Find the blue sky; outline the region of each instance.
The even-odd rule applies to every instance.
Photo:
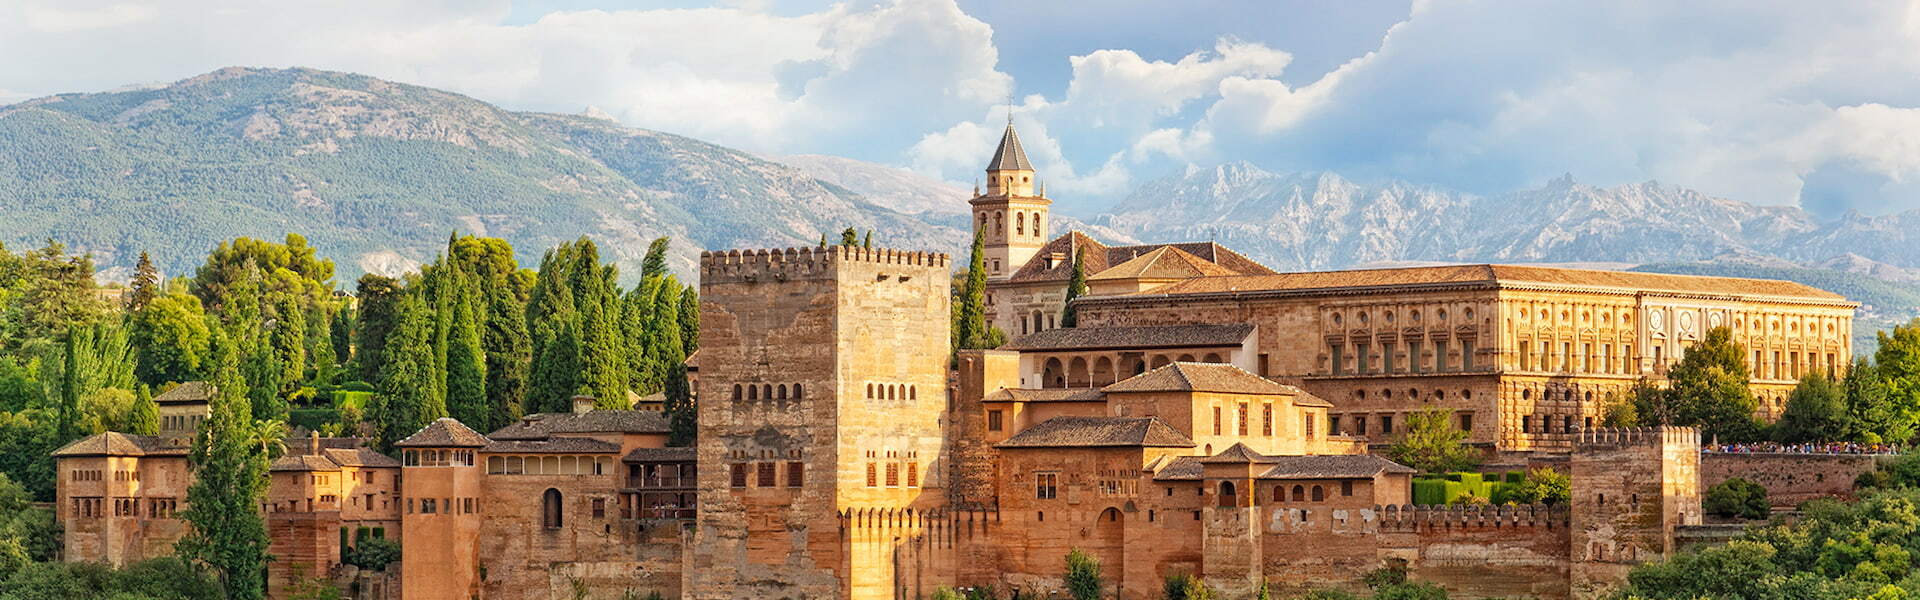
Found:
[[[459,91],[512,109],[573,112],[592,108],[630,125],[679,133],[767,154],[826,153],[895,165],[963,184],[975,177],[1008,114],[1007,100],[1048,189],[1065,207],[1093,210],[1155,177],[1193,166],[1243,160],[1276,171],[1330,170],[1360,180],[1399,179],[1488,194],[1535,186],[1563,173],[1599,186],[1658,180],[1756,204],[1798,204],[1825,216],[1920,209],[1920,20],[1912,3],[1484,1],[1309,2],[1289,0],[1143,1],[860,0],[833,4],[784,0],[664,0],[640,2],[453,0],[262,3],[238,0],[21,0],[0,6],[0,55],[34,59],[0,61],[0,102],[188,77],[227,65],[298,66],[343,70]]]

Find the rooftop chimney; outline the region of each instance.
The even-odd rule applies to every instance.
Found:
[[[309,455],[320,455],[320,436],[318,431],[314,431],[310,433]]]

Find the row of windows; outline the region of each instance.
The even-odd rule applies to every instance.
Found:
[[[1448,342],[1444,340],[1433,340],[1433,351],[1430,355],[1424,352],[1422,342],[1415,340],[1407,341],[1406,365],[1395,364],[1399,356],[1395,342],[1380,342],[1378,355],[1372,353],[1372,344],[1362,341],[1351,343],[1353,358],[1351,369],[1348,363],[1348,342],[1329,342],[1328,349],[1330,370],[1333,375],[1413,373],[1469,371],[1474,369],[1474,342],[1470,339],[1460,339],[1458,355],[1450,354]],[[1372,360],[1379,357],[1378,364]]]
[[[872,400],[894,400],[898,399],[909,400],[917,400],[917,385],[907,384],[880,384],[868,383],[866,387],[866,398]]]
[[[176,415],[163,417],[161,426],[163,430],[170,431],[178,431],[197,430],[207,417],[200,415]]]
[[[98,470],[74,470],[70,472],[70,481],[80,482],[83,481],[102,481],[104,471]]]
[[[1316,484],[1309,487],[1303,484],[1291,485],[1291,502],[1324,502],[1327,496],[1324,486]],[[1234,482],[1224,481],[1219,484],[1218,502],[1220,506],[1227,507],[1236,505],[1236,490]],[[1276,485],[1272,489],[1270,498],[1274,502],[1288,502],[1287,485]],[[1342,496],[1353,496],[1353,481],[1340,481],[1340,491]],[[1172,488],[1168,488],[1169,496]]]
[[[732,400],[757,400],[766,399],[770,400],[803,399],[802,385],[798,383],[788,384],[734,384],[732,391]]]
[[[866,487],[906,487],[911,488],[920,487],[918,462],[890,462],[884,463],[884,467],[880,463],[868,462],[866,466]],[[881,472],[884,468],[884,480],[880,479]],[[904,472],[904,485],[901,479]]]
[[[478,512],[479,506],[477,498],[464,497],[462,498],[407,498],[406,503],[406,513],[411,514],[473,514]]]
[[[730,486],[736,488],[747,488],[751,471],[754,487],[767,488],[779,487],[778,474],[780,470],[779,463],[769,462],[759,462],[755,463],[730,463]],[[798,488],[804,486],[804,463],[795,461],[785,463],[786,480],[785,487]]]
[[[1329,432],[1333,435],[1367,436],[1369,432],[1369,414],[1354,414],[1352,415],[1330,415],[1329,420]],[[1394,414],[1380,414],[1373,416],[1377,423],[1376,433],[1383,436],[1392,435],[1394,428]],[[1457,412],[1454,421],[1460,431],[1473,431],[1473,413],[1469,411]]]
[[[1370,324],[1371,316],[1369,312],[1362,310],[1355,313],[1353,318],[1355,327],[1364,327]],[[1391,325],[1396,322],[1396,313],[1391,310],[1384,310],[1381,317],[1384,324]],[[1416,309],[1408,312],[1409,323],[1418,323],[1422,321],[1423,314],[1420,310]],[[1343,313],[1337,312],[1330,315],[1331,322],[1335,325],[1342,325],[1345,320]],[[1445,307],[1435,310],[1436,319],[1443,322],[1448,318],[1449,314]],[[1463,316],[1469,325],[1472,321],[1475,313],[1472,307],[1465,308]]]
[[[139,472],[136,470],[115,470],[115,480],[121,482],[139,482]]]
[[[475,454],[473,450],[465,449],[427,449],[419,450],[409,449],[404,452],[404,466],[473,466]]]
[[[612,462],[608,457],[580,456],[489,456],[487,463],[487,474],[526,475],[602,475],[612,472]]]
[[[1447,393],[1442,389],[1434,389],[1428,394],[1423,396],[1422,392],[1416,388],[1408,388],[1405,392],[1405,398],[1409,400],[1434,401],[1444,401]],[[1394,389],[1382,389],[1376,394],[1383,400],[1392,400],[1396,395]],[[1367,399],[1369,393],[1363,389],[1357,389],[1354,394],[1356,400],[1363,401]],[[1462,400],[1472,400],[1472,390],[1464,389],[1457,393]]]

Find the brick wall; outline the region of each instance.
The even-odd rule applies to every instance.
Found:
[[[1825,497],[1848,498],[1853,497],[1853,483],[1858,476],[1873,469],[1882,461],[1891,458],[1866,455],[1823,455],[1774,453],[1754,454],[1703,453],[1700,457],[1700,488],[1702,493],[1733,477],[1745,478],[1766,488],[1771,505],[1781,508],[1790,508],[1808,500]]]

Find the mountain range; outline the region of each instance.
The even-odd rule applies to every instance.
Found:
[[[583,235],[595,238],[630,273],[653,237],[673,236],[675,270],[690,274],[699,248],[807,246],[848,227],[874,231],[877,245],[964,252],[970,226],[965,187],[894,167],[824,155],[762,156],[676,135],[623,126],[591,110],[579,115],[510,111],[455,93],[340,72],[233,67],[165,85],[51,96],[0,107],[0,240],[15,248],[52,238],[94,255],[109,279],[123,279],[140,251],[149,251],[168,274],[188,274],[215,243],[238,236],[274,239],[295,231],[339,263],[342,280],[365,272],[398,273],[435,257],[453,231],[507,238],[531,266],[541,250]],[[1053,215],[1055,233],[1075,228],[1115,243],[1216,240],[1282,271],[1447,262],[1547,263],[1796,279],[1838,291],[1864,302],[1863,321],[1888,324],[1920,312],[1920,212],[1823,220],[1795,207],[1754,205],[1655,182],[1599,188],[1563,176],[1534,189],[1485,196],[1400,181],[1358,182],[1331,172],[1275,173],[1244,162],[1188,169],[1142,184],[1101,215]]]

